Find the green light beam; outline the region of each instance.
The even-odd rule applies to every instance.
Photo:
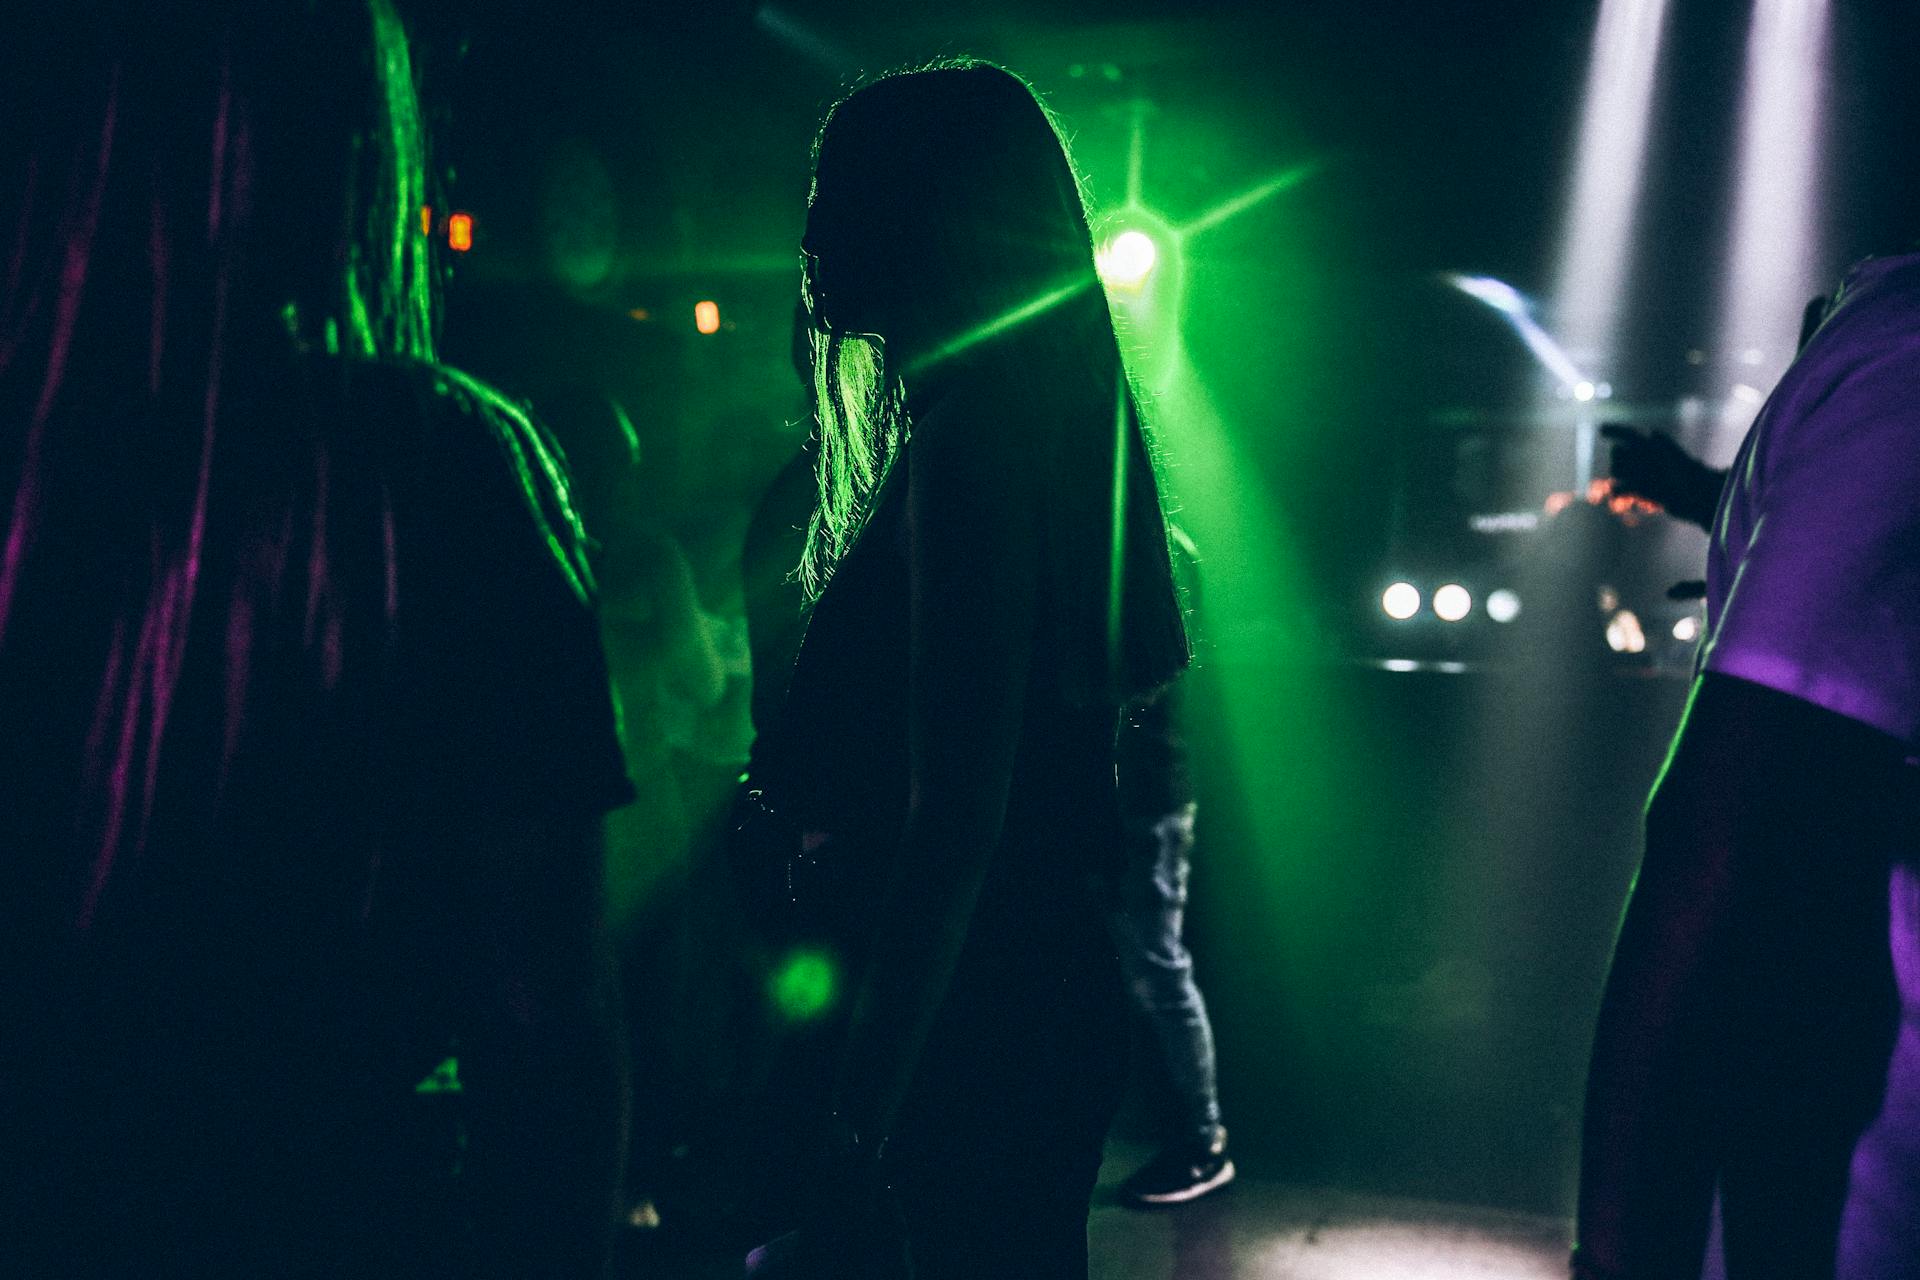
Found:
[[[1076,279],[1017,306],[969,330],[913,363],[905,374],[909,378],[1041,315],[1097,283],[1097,277],[1090,271],[1084,279]]]
[[[1107,639],[1109,672],[1120,671],[1120,644],[1124,590],[1126,510],[1130,439],[1126,380],[1123,373],[1116,389],[1116,415],[1110,533],[1109,590],[1107,624]]]
[[[1144,122],[1146,103],[1137,99],[1132,103],[1127,176],[1127,207],[1138,207],[1143,195]]]
[[[1183,239],[1213,228],[1304,182],[1319,170],[1321,162],[1314,160],[1291,168],[1225,201],[1178,228],[1177,233]]]

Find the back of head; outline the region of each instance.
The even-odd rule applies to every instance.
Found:
[[[820,135],[816,200],[833,200],[832,220],[861,237],[862,269],[893,284],[898,296],[888,300],[937,342],[949,339],[1055,288],[1095,283],[1083,197],[1055,125],[1026,83],[1002,68],[983,63],[953,62],[883,78],[857,91],[833,110]]]
[[[0,138],[0,234],[7,260],[0,282],[0,378],[58,383],[68,361],[84,360],[90,376],[135,379],[119,366],[134,364],[150,385],[174,375],[205,380],[200,343],[291,337],[311,347],[364,356],[428,356],[428,245],[418,222],[423,201],[423,141],[406,40],[389,0],[216,0],[187,6],[108,1],[105,5],[11,5],[0,19],[0,91],[10,128]]]
[[[383,360],[430,357],[427,243],[421,228],[422,140],[406,42],[389,0],[215,0],[175,6],[108,0],[96,5],[0,5],[0,309],[0,721],[21,728],[0,736],[0,772],[37,792],[0,818],[0,845],[44,854],[20,875],[61,905],[35,914],[32,887],[11,896],[22,916],[68,919],[75,884],[94,894],[121,849],[137,844],[153,796],[214,794],[190,776],[201,759],[220,760],[266,646],[249,650],[252,569],[274,555],[268,520],[326,548],[314,510],[345,505],[371,486],[335,467],[330,480],[302,436],[350,389],[361,403],[376,379],[332,379]],[[343,563],[288,554],[311,582],[309,614],[322,620],[326,577]],[[338,647],[315,627],[314,667],[325,681]],[[71,849],[89,841],[90,870],[77,876]],[[231,688],[211,674],[234,660]],[[98,826],[77,835],[76,813]]]
[[[807,567],[818,590],[857,529],[890,456],[901,441],[906,403],[965,383],[1016,405],[1036,428],[1035,447],[1012,464],[1040,468],[1047,480],[1052,621],[1068,694],[1077,701],[1126,700],[1170,679],[1188,660],[1184,628],[1173,584],[1153,458],[1096,270],[1084,196],[1059,128],[1030,87],[1013,73],[986,63],[959,60],[886,77],[859,89],[834,109],[822,129],[809,225],[809,291],[826,332],[816,337],[823,493]],[[846,356],[869,315],[882,342],[874,354]]]
[[[217,0],[180,6],[113,0],[97,5],[17,5],[0,18],[0,235],[0,498],[13,504],[0,580],[0,648],[4,648],[14,586],[51,465],[72,476],[136,441],[148,459],[189,470],[235,385],[274,379],[298,350],[374,358],[431,357],[428,244],[419,222],[424,192],[423,139],[405,36],[389,0]]]

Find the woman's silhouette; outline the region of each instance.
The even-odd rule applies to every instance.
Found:
[[[820,492],[802,573],[817,596],[784,715],[759,757],[763,799],[804,833],[792,895],[835,916],[851,999],[834,1089],[840,1162],[832,1197],[796,1245],[816,1266],[884,1272],[906,1246],[919,1277],[1084,1276],[1086,1212],[1124,1061],[1122,989],[1096,885],[1119,844],[1113,764],[1118,707],[1175,677],[1189,658],[1152,463],[1097,275],[1082,194],[1056,126],[1022,79],[991,65],[963,61],[887,77],[857,91],[832,111],[821,133],[803,252],[816,337]]]
[[[65,1276],[596,1275],[611,1233],[622,1098],[596,945],[600,813],[627,796],[578,527],[542,433],[495,393],[434,362],[422,128],[406,39],[389,0],[234,0],[175,6],[114,1],[0,9],[0,596],[0,842],[9,870],[0,916],[9,1034],[0,1040],[0,1123],[10,1157],[0,1187],[9,1273]],[[433,1152],[408,1146],[421,1121],[413,1091],[457,1037],[470,1146],[462,1185],[486,1191],[468,1264],[427,1224],[437,1203]]]

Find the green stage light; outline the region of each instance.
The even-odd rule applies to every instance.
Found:
[[[1102,282],[1110,288],[1133,290],[1140,288],[1155,269],[1159,256],[1158,247],[1152,237],[1137,229],[1129,229],[1119,233],[1106,242],[1096,256],[1096,265]]]

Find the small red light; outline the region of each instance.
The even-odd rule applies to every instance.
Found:
[[[448,220],[448,242],[451,249],[457,252],[468,252],[473,246],[473,220],[470,215],[463,213],[454,213]]]
[[[721,327],[720,311],[716,301],[704,300],[697,303],[695,309],[695,325],[699,333],[709,335],[717,333]]]
[[[421,224],[423,235],[431,235],[432,227],[432,211],[431,206],[421,206]]]

